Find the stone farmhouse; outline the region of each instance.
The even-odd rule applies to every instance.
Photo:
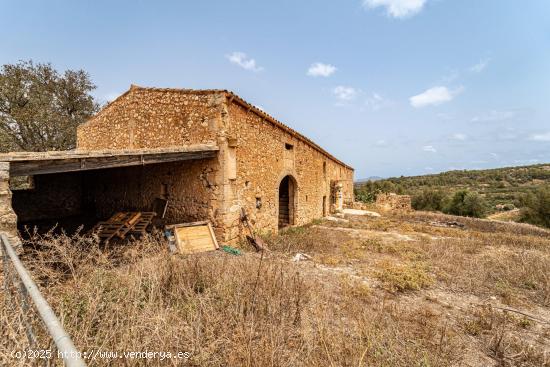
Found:
[[[0,230],[8,231],[15,242],[18,225],[57,221],[61,225],[65,218],[83,218],[82,221],[103,219],[120,210],[150,210],[156,197],[168,200],[164,224],[211,220],[218,241],[230,243],[238,240],[245,233],[240,219],[242,207],[258,231],[276,231],[282,227],[304,224],[338,210],[353,202],[353,169],[307,138],[231,92],[224,90],[202,90],[145,88],[132,85],[129,90],[110,103],[95,116],[78,128],[76,151],[35,153],[25,152],[0,154]],[[27,176],[29,184],[26,189],[10,190],[9,180],[17,176]]]

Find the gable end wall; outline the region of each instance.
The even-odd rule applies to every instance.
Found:
[[[132,87],[130,90],[112,102],[87,122],[79,127],[77,131],[77,148],[84,150],[109,149],[131,149],[168,147],[195,144],[215,144],[217,140],[217,134],[224,101],[224,93],[208,93],[203,94],[180,92],[176,90],[151,90],[146,88]]]

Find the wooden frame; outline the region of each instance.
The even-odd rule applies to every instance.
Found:
[[[199,221],[197,222],[193,222],[185,223],[170,225],[165,226],[166,229],[173,231],[174,236],[176,240],[176,244],[180,253],[185,254],[191,254],[201,252],[205,252],[209,250],[197,249],[184,249],[184,240],[178,232],[178,228],[179,229],[194,227],[206,226],[212,242],[213,246],[212,250],[220,249],[214,233],[211,223],[208,221]]]

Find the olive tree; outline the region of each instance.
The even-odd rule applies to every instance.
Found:
[[[100,108],[90,93],[96,87],[91,81],[88,73],[82,70],[67,70],[61,74],[53,68],[51,64],[35,64],[31,61],[21,61],[16,64],[9,64],[3,65],[0,74],[0,151],[20,150],[31,151],[64,150],[74,148],[76,143],[76,127],[93,115]]]

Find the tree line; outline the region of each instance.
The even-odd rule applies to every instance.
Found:
[[[486,170],[452,171],[433,175],[392,178],[355,184],[355,191],[356,199],[365,202],[374,202],[378,194],[392,192],[411,195],[413,209],[418,210],[435,211],[449,214],[482,218],[496,211],[503,211],[520,208],[519,220],[525,222],[550,228],[550,164],[540,164],[531,166],[513,167]]]

